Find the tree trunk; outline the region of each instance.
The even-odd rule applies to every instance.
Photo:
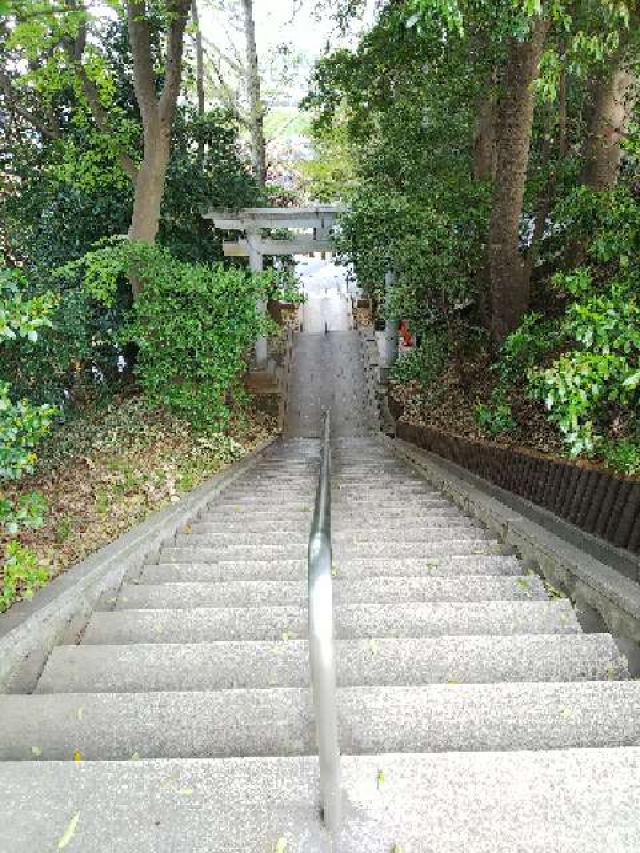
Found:
[[[612,72],[596,81],[595,86],[585,148],[585,164],[583,177],[585,185],[596,191],[603,191],[611,189],[616,185],[621,161],[621,142],[627,128],[636,97],[636,80],[632,72],[619,58]]]
[[[170,156],[171,129],[159,124],[145,132],[144,157],[139,169],[135,184],[133,212],[129,235],[129,239],[150,243],[154,243],[158,230],[167,168]],[[133,283],[134,296],[139,293],[139,284]]]
[[[480,98],[477,108],[474,137],[473,164],[473,178],[478,181],[489,180],[495,178],[496,168],[496,101],[494,92],[489,90],[489,93]],[[496,82],[495,72],[491,78],[489,85],[492,89]]]
[[[494,188],[489,240],[489,258],[492,304],[492,331],[496,341],[501,341],[516,328],[529,305],[529,282],[519,248],[520,228],[534,112],[534,96],[532,85],[536,78],[541,55],[550,22],[540,19],[534,25],[530,39],[526,42],[510,41],[505,72],[504,89],[500,105],[497,153],[497,170]]]
[[[134,88],[141,115],[143,127],[143,160],[135,177],[133,216],[129,232],[129,239],[154,244],[158,230],[167,169],[171,151],[171,135],[181,81],[184,34],[191,0],[168,0],[168,8],[171,14],[166,35],[167,44],[164,68],[164,87],[159,99],[156,93],[156,75],[151,46],[151,29],[144,0],[130,0],[127,4],[128,26],[134,66]],[[133,277],[131,282],[134,298],[141,292],[142,283]]]
[[[261,186],[265,184],[266,174],[266,159],[264,129],[264,111],[261,99],[260,82],[256,41],[255,24],[253,17],[253,0],[242,0],[244,15],[244,22],[246,45],[246,80],[250,111],[250,124],[252,163],[255,176]]]
[[[191,9],[192,19],[195,30],[196,58],[196,85],[198,108],[198,115],[203,116],[205,112],[204,68],[204,55],[201,30],[200,30],[197,0],[192,0]]]

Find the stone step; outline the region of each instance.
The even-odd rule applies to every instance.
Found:
[[[228,533],[232,531],[239,531],[253,533],[271,533],[276,538],[288,535],[290,532],[305,531],[308,537],[311,523],[312,515],[310,512],[303,515],[278,516],[277,514],[269,518],[257,518],[236,513],[223,517],[219,517],[214,514],[208,513],[198,521],[184,528],[182,532],[213,532]]]
[[[189,525],[187,532],[176,534],[174,542],[177,547],[214,547],[222,549],[238,545],[240,540],[243,547],[259,547],[263,546],[277,548],[284,546],[288,548],[294,545],[307,547],[309,540],[311,521],[306,524],[299,525],[295,528],[282,532],[278,535],[277,531],[257,531],[252,529],[249,522],[246,526],[240,539],[237,531],[232,530],[208,529],[205,523],[205,531],[202,524],[196,523]]]
[[[488,542],[497,542],[481,527],[467,527],[458,525],[454,527],[438,527],[419,530],[404,530],[396,528],[368,531],[349,530],[333,536],[333,545],[335,549],[348,548],[359,551],[362,546],[366,554],[371,551],[372,546],[384,545],[386,554],[390,547],[401,544],[407,544],[410,549],[421,549],[424,545],[428,548],[435,543],[454,541]],[[203,530],[201,524],[190,525],[192,532],[175,534],[175,547],[196,547],[237,546],[239,537],[233,531],[227,532]],[[300,528],[280,537],[271,532],[258,532],[247,529],[242,538],[243,547],[249,545],[275,547],[286,546],[287,548],[297,544],[308,545],[309,535],[309,528]]]
[[[234,512],[241,512],[253,516],[265,511],[271,515],[275,512],[286,514],[297,511],[308,513],[313,510],[314,502],[313,496],[304,500],[298,500],[290,497],[285,500],[271,500],[267,498],[246,498],[234,500],[224,498],[224,492],[222,498],[209,506],[208,511],[213,512],[225,511]]]
[[[236,512],[222,516],[208,512],[197,521],[185,527],[182,532],[205,533],[222,533],[238,530],[253,532],[272,532],[275,537],[290,531],[305,530],[308,536],[313,513],[281,515],[275,513],[269,518],[240,515]],[[457,516],[430,515],[425,517],[399,518],[376,522],[365,516],[360,519],[332,519],[332,534],[335,539],[354,530],[358,532],[377,531],[383,527],[394,534],[396,530],[423,531],[446,527],[464,527],[472,529],[483,529],[480,524],[461,514]]]
[[[411,543],[410,547],[403,544],[388,541],[379,543],[364,543],[356,546],[338,542],[334,547],[334,559],[341,560],[357,557],[364,558],[387,557],[393,559],[404,553],[413,558],[426,560],[443,556],[466,555],[482,556],[500,553],[500,547],[497,542],[487,539],[449,539],[442,541],[431,541],[420,543]],[[307,542],[297,543],[262,544],[254,546],[243,544],[224,545],[219,547],[194,544],[162,547],[159,562],[216,562],[222,560],[242,561],[247,560],[274,560],[307,559]]]
[[[343,788],[348,802],[346,819],[339,835],[339,853],[377,853],[431,851],[439,853],[604,853],[636,853],[640,836],[637,805],[640,800],[640,748],[596,748],[513,753],[391,754],[344,757],[341,762]],[[65,834],[72,836],[69,853],[132,851],[136,853],[274,853],[328,853],[327,837],[319,819],[320,794],[317,757],[171,760],[146,760],[115,762],[9,762],[0,766],[0,820],[5,848],[9,853],[33,853],[58,849]]]
[[[332,507],[332,519],[358,524],[362,520],[368,520],[373,522],[397,521],[404,522],[408,526],[418,519],[457,517],[467,518],[463,512],[446,501],[435,501],[429,505],[419,506],[393,505],[381,508],[377,506],[346,504],[339,507]]]
[[[523,635],[511,636],[444,636],[437,638],[380,638],[336,641],[337,683],[342,686],[373,685],[408,685],[438,683],[473,683],[604,680],[616,680],[628,677],[626,661],[609,634],[543,635]],[[82,645],[58,646],[52,651],[38,683],[37,693],[128,692],[215,690],[238,688],[301,687],[309,685],[309,649],[305,640],[281,640],[182,644]]]
[[[241,505],[237,504],[222,506],[214,504],[198,516],[199,521],[225,521],[238,522],[247,519],[251,522],[260,522],[271,523],[275,520],[282,520],[287,522],[297,520],[312,519],[313,503],[302,505],[290,505],[286,510],[264,506],[253,508],[248,511]]]
[[[382,636],[391,637],[421,637],[451,634],[516,634],[579,633],[580,629],[570,604],[567,600],[547,601],[508,601],[416,603],[400,603],[393,607],[376,603],[339,604],[334,607],[336,637],[342,639]],[[89,644],[158,643],[191,643],[221,640],[302,639],[307,636],[307,611],[299,606],[273,606],[265,607],[125,610],[93,613],[83,636],[83,642]]]
[[[145,758],[193,758],[315,754],[316,734],[311,691],[305,687],[195,692],[33,694],[0,696],[0,761],[39,760],[71,760],[78,751],[84,761],[129,759],[136,754]],[[338,688],[338,723],[342,754],[413,752],[490,751],[640,746],[640,683],[630,680],[618,682],[516,682],[512,683]]]
[[[333,583],[333,598],[335,603],[437,601],[532,600],[547,600],[548,596],[539,578],[531,576],[509,577],[480,576],[472,578],[413,577],[395,578],[376,578],[349,580],[336,577]],[[306,581],[247,581],[198,583],[180,582],[157,584],[125,584],[118,595],[103,601],[106,609],[119,609],[167,608],[186,609],[200,607],[232,607],[295,604],[306,607],[308,599],[308,590]]]
[[[449,538],[436,538],[435,532],[424,541],[406,544],[399,540],[394,541],[389,534],[383,542],[362,542],[354,544],[339,541],[334,543],[333,552],[336,559],[352,557],[366,558],[371,557],[397,557],[399,553],[414,558],[425,558],[452,555],[484,555],[501,553],[502,547],[495,539],[479,537],[467,539],[455,537]]]
[[[490,575],[522,575],[522,565],[515,557],[499,555],[479,556],[442,557],[425,559],[393,559],[379,558],[334,560],[336,575],[340,578],[397,577],[419,576],[444,577]],[[140,582],[147,583],[184,582],[207,582],[249,580],[287,580],[306,579],[309,573],[306,555],[304,559],[292,560],[243,560],[239,561],[221,560],[216,563],[194,562],[172,562],[144,565],[139,578]]]

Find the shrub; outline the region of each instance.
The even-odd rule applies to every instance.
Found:
[[[449,346],[446,334],[433,331],[426,335],[420,345],[416,347],[398,359],[393,368],[392,377],[396,382],[405,383],[417,380],[426,386],[434,382],[442,373],[446,365],[449,352]]]
[[[49,581],[49,574],[46,568],[39,564],[37,557],[33,552],[16,541],[11,541],[6,545],[3,566],[3,583],[0,589],[0,612],[6,611],[11,604],[21,598],[31,598],[35,590]]]
[[[271,270],[255,275],[237,266],[226,268],[182,261],[156,245],[117,241],[88,254],[62,271],[63,275],[75,274],[79,265],[83,268],[85,287],[92,297],[112,305],[122,276],[138,282],[142,289],[117,337],[121,345],[133,343],[138,347],[136,374],[149,406],[162,406],[187,420],[197,429],[219,428],[228,421],[231,404],[244,396],[238,379],[246,368],[249,354],[255,339],[273,330],[273,321],[256,311],[258,301],[283,297],[282,288],[287,288],[286,299],[294,298],[290,277]]]

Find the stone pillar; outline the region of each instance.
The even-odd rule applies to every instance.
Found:
[[[395,363],[398,356],[398,343],[399,339],[398,328],[398,318],[391,316],[390,307],[393,286],[395,282],[395,274],[389,271],[385,275],[385,315],[386,321],[385,326],[384,339],[383,365],[388,371]]]
[[[252,272],[258,273],[263,271],[263,257],[257,246],[258,234],[254,232],[247,232],[247,238],[249,253],[250,268]],[[256,340],[255,347],[256,364],[259,370],[266,368],[268,357],[267,337],[261,337]],[[267,308],[266,301],[260,300],[257,305],[257,309],[260,314],[265,315]]]

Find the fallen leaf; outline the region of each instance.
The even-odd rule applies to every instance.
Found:
[[[40,747],[36,746],[31,746],[31,751],[34,756],[38,757],[42,755],[42,750]]]
[[[58,851],[66,848],[75,835],[76,830],[79,820],[80,814],[78,811],[71,819],[65,831],[58,842]]]
[[[377,777],[377,787],[379,791],[381,789],[385,782],[385,777],[384,772],[381,768],[378,772]]]
[[[73,754],[73,761],[77,763],[81,762],[82,760],[82,756],[80,751],[76,750]]]
[[[280,837],[277,841],[274,849],[274,853],[286,853],[288,847],[288,843],[286,837]]]

